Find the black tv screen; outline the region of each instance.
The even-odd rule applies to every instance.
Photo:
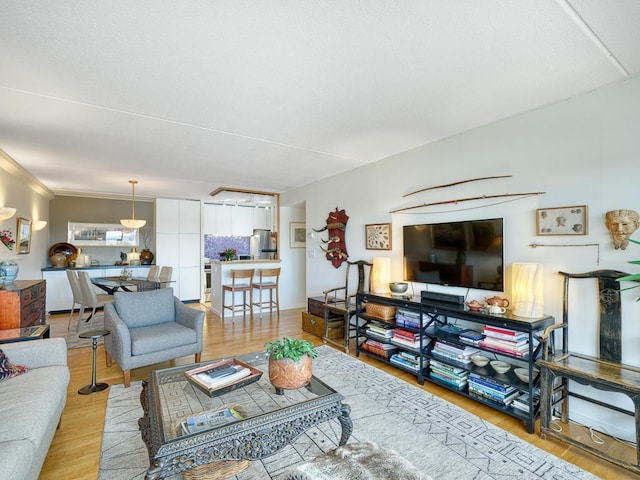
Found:
[[[503,291],[503,218],[414,225],[407,225],[403,227],[404,278],[408,281],[453,286],[465,287],[496,291]]]

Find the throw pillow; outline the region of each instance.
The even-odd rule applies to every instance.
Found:
[[[14,364],[10,362],[8,358],[4,352],[0,348],[0,381],[2,381],[19,375],[28,371],[28,367]]]

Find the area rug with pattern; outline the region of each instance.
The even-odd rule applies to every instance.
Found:
[[[350,442],[376,442],[379,446],[398,452],[421,471],[439,480],[532,479],[593,479],[597,477],[530,444],[470,413],[419,388],[327,346],[320,346],[318,358],[314,362],[314,375],[342,394],[349,405],[354,427]],[[99,480],[122,480],[143,479],[149,464],[147,453],[138,429],[138,420],[142,415],[140,401],[141,383],[135,381],[129,389],[117,385],[110,387],[102,444]],[[334,449],[339,441],[341,429],[338,420],[333,420],[308,430],[293,443],[276,454],[252,464],[249,468],[232,478],[239,480],[280,479],[288,468]]]

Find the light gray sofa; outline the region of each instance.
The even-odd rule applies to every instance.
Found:
[[[30,479],[37,480],[58,425],[65,405],[70,374],[67,365],[67,353],[66,342],[62,337],[5,344],[0,345],[11,363],[29,366],[29,371],[18,376],[0,382],[0,479]]]
[[[115,292],[113,304],[106,304],[104,308],[104,327],[111,332],[104,338],[107,357],[107,366],[111,366],[111,359],[115,360],[123,371],[125,388],[130,386],[130,370],[136,368],[162,362],[195,353],[195,361],[199,363],[202,350],[202,335],[205,312],[187,306],[174,296],[172,287],[157,290],[138,292]]]

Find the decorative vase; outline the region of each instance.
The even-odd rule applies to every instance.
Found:
[[[143,265],[150,265],[154,259],[154,255],[149,249],[145,248],[140,252],[140,263]]]
[[[4,283],[12,283],[17,277],[19,269],[18,265],[15,261],[8,260],[0,262],[0,270],[4,276],[2,278]]]
[[[312,358],[305,354],[296,362],[289,358],[277,360],[270,356],[268,366],[270,381],[277,391],[281,389],[291,390],[300,388],[306,385],[310,382],[312,375]]]
[[[49,258],[54,268],[64,268],[65,266],[66,261],[67,257],[63,254],[61,253],[54,253]]]

